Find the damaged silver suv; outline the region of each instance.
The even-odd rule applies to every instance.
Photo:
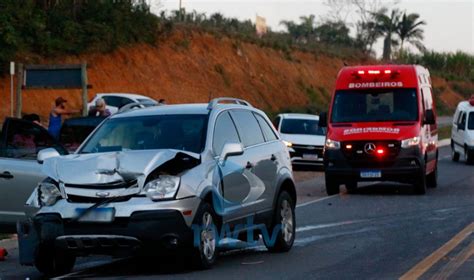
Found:
[[[42,150],[38,155],[38,161],[43,163],[43,171],[47,177],[34,191],[26,205],[36,210],[30,219],[18,225],[21,264],[34,265],[47,276],[68,273],[73,268],[76,257],[96,254],[122,256],[133,254],[149,256],[163,251],[184,253],[198,267],[207,268],[214,264],[222,238],[233,238],[250,242],[262,238],[269,251],[280,252],[291,250],[295,237],[295,214],[296,194],[288,150],[264,113],[254,108],[246,101],[230,98],[218,98],[207,104],[170,105],[135,110],[117,114],[104,121],[72,155],[61,156],[53,149]]]

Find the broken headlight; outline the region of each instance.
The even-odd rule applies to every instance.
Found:
[[[61,193],[58,187],[54,184],[50,182],[43,182],[39,184],[38,189],[38,196],[41,206],[51,206],[55,204],[61,197]]]
[[[168,175],[161,175],[159,178],[152,180],[146,184],[144,190],[146,194],[151,200],[155,201],[167,199],[172,199],[175,195],[178,189],[180,182],[180,177]]]

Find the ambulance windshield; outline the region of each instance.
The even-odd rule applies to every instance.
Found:
[[[362,122],[376,122],[399,121],[416,121],[418,118],[418,105],[416,90],[412,89],[401,88],[399,89],[367,90],[343,90],[337,91],[335,96],[331,119],[333,123]]]

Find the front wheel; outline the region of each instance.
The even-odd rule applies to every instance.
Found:
[[[414,190],[416,194],[423,195],[426,193],[427,184],[426,183],[427,176],[426,176],[425,172],[422,172],[419,177],[416,181],[414,185]]]
[[[196,268],[201,269],[207,269],[211,268],[217,258],[218,250],[217,218],[217,216],[212,208],[208,202],[202,204],[196,215],[196,219],[193,225],[199,233],[196,237],[199,238],[198,242],[194,242],[198,244],[193,250],[193,263]]]
[[[295,216],[295,205],[292,198],[286,191],[282,191],[279,195],[271,226],[268,230],[268,234],[269,240],[264,236],[264,241],[265,245],[270,252],[285,252],[289,251],[292,247],[295,239],[296,225]],[[278,232],[275,239],[273,237],[275,231],[279,231]]]
[[[452,161],[457,162],[459,161],[460,155],[459,153],[455,151],[454,143],[452,141],[451,148],[451,155]]]
[[[428,188],[436,188],[438,184],[438,162],[436,162],[436,164],[435,168],[433,172],[427,175],[426,182]]]
[[[331,177],[330,177],[326,175],[325,180],[326,187],[326,191],[329,196],[339,194],[340,190],[340,186],[338,182]]]
[[[75,257],[61,251],[56,251],[52,248],[45,246],[40,245],[36,252],[35,261],[35,265],[36,269],[45,275],[45,276],[50,277],[58,276],[70,273],[74,266],[76,259]]]

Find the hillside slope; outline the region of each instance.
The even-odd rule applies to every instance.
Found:
[[[310,105],[318,110],[324,110],[330,97],[338,70],[346,63],[351,65],[369,63],[361,60],[346,60],[321,54],[314,54],[295,51],[290,54],[224,37],[219,37],[203,32],[178,29],[165,38],[160,39],[155,45],[134,45],[122,48],[108,54],[89,54],[52,60],[43,60],[44,63],[74,63],[87,62],[89,83],[93,86],[89,91],[90,98],[99,92],[132,92],[147,95],[156,99],[163,98],[169,103],[207,102],[210,97],[229,96],[244,98],[256,106],[268,112],[274,112],[291,108],[303,108]],[[80,90],[23,90],[23,113],[38,113],[45,120],[56,96],[62,96],[69,100],[70,107],[80,108]],[[446,81],[440,78],[433,78],[434,86],[442,89],[438,93],[444,104],[451,110],[463,97],[453,90]],[[4,94],[0,101],[0,118],[7,116],[10,110],[9,77],[0,77],[0,91]]]

